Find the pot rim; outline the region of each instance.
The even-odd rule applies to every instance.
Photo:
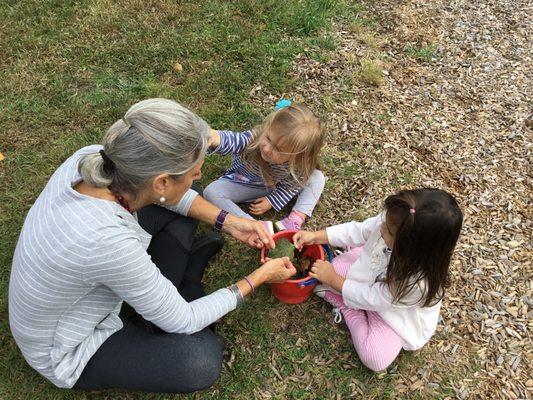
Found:
[[[283,284],[287,283],[292,284],[297,284],[313,279],[311,276],[307,276],[307,277],[299,279],[288,279],[282,282],[276,283],[272,283],[275,284]]]

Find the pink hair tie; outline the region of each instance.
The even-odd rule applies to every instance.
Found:
[[[410,208],[409,210],[410,214],[415,214],[415,210],[416,211],[414,208]]]

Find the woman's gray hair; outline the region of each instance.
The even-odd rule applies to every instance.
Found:
[[[80,160],[78,169],[83,181],[95,187],[110,187],[118,193],[128,192],[135,195],[149,179],[163,173],[167,173],[179,177],[193,168],[207,149],[210,129],[207,123],[196,114],[172,100],[156,98],[142,101],[132,106],[123,118],[114,123],[105,134],[102,143],[105,154],[115,167],[104,169],[104,159],[100,153],[87,154]]]

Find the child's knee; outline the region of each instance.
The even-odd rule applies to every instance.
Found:
[[[215,181],[208,185],[203,191],[203,197],[207,200],[212,203],[215,203],[217,199],[221,197],[221,193],[219,189],[217,187],[217,181]]]
[[[325,184],[325,177],[322,171],[318,170],[314,170],[310,176],[309,179],[309,183],[314,187],[318,188],[323,189],[323,188]]]
[[[366,367],[374,372],[379,372],[387,369],[392,363],[396,357],[384,357],[378,354],[358,354],[361,361]]]
[[[363,352],[357,351],[359,358],[365,367],[375,372],[383,371],[389,367],[399,354],[393,356],[390,354],[380,354],[380,352],[365,351]]]

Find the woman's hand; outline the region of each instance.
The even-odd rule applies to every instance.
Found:
[[[346,279],[336,273],[333,266],[330,262],[318,260],[313,264],[309,273],[310,276],[317,279],[321,282],[328,285],[339,292],[342,292],[342,287]]]
[[[273,283],[282,282],[288,279],[297,273],[296,269],[291,262],[287,256],[282,258],[272,259],[266,259],[266,261],[257,271],[262,274],[266,283]]]
[[[266,261],[263,265],[252,272],[246,278],[239,281],[236,284],[243,296],[250,294],[253,289],[258,287],[264,283],[271,283],[282,282],[295,275],[297,271],[290,261],[288,257],[282,257],[284,258],[272,259],[266,259]]]
[[[238,240],[252,247],[261,249],[265,246],[269,248],[274,248],[275,244],[271,236],[264,228],[262,224],[258,221],[248,219],[239,217],[229,214],[226,219],[223,225],[223,230],[230,234]]]
[[[254,215],[261,215],[265,213],[270,210],[272,206],[267,197],[261,197],[252,202],[249,208],[250,213]]]

